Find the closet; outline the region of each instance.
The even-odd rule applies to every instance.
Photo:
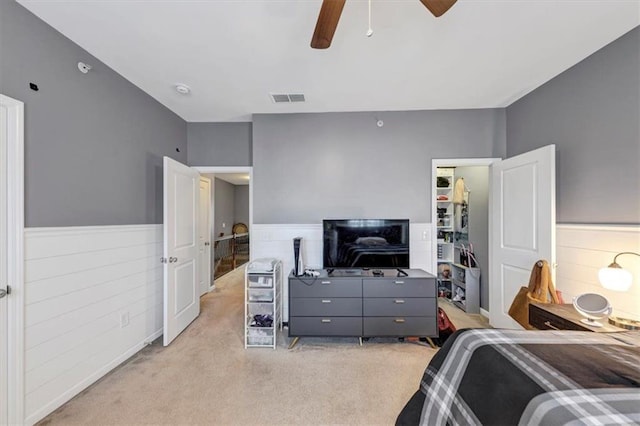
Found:
[[[443,166],[436,169],[434,197],[435,196],[436,259],[439,296],[448,300],[458,307],[469,313],[480,313],[482,272],[488,270],[488,202],[489,168],[485,166]]]

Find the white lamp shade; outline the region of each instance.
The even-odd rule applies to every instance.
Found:
[[[605,267],[600,269],[598,274],[599,280],[602,286],[607,289],[617,291],[627,291],[631,287],[633,276],[629,271],[622,268]]]

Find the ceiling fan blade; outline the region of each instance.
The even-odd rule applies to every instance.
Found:
[[[423,5],[436,17],[439,17],[449,10],[456,2],[458,0],[420,0]]]
[[[346,0],[323,0],[311,43],[311,47],[317,49],[325,49],[329,47],[337,27]]]

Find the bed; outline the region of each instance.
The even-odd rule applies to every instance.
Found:
[[[395,422],[399,425],[469,425],[473,424],[494,425],[627,424],[640,424],[640,331],[601,333],[570,331],[522,331],[487,329],[464,329],[453,334],[433,358],[424,372],[419,389],[406,404]]]

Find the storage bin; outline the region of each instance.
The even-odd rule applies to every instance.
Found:
[[[269,288],[273,286],[273,278],[270,276],[258,276],[254,275],[248,277],[248,284],[250,288]]]
[[[273,301],[274,294],[274,290],[266,290],[254,289],[249,291],[249,302],[256,302],[267,303]]]
[[[247,345],[260,345],[269,346],[273,345],[273,340],[274,336],[273,333],[273,329],[255,328],[249,328],[247,331]]]

